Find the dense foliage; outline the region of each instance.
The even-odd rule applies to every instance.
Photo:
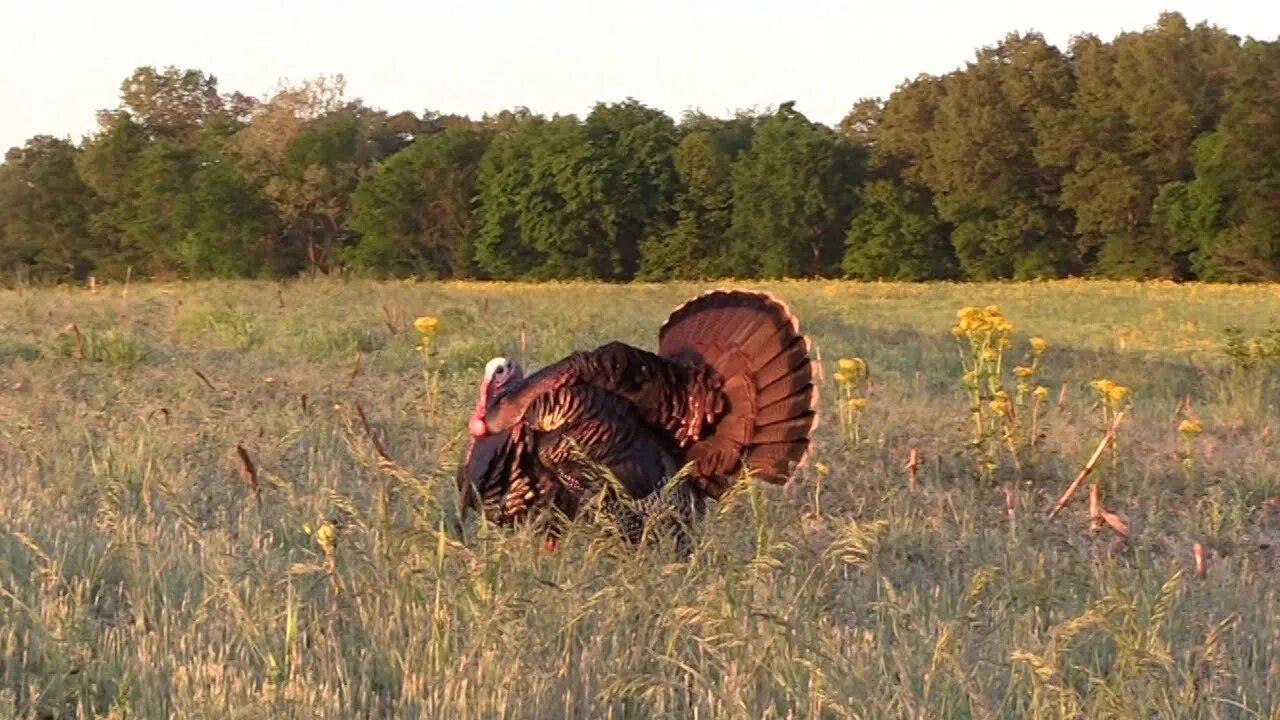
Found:
[[[1180,14],[1166,13],[1151,27],[1106,41],[1084,34],[1060,50],[1035,33],[1011,34],[951,73],[905,81],[886,99],[860,99],[836,128],[809,120],[790,103],[722,119],[691,111],[677,120],[636,100],[597,104],[585,117],[541,115],[518,109],[476,119],[427,112],[392,114],[346,98],[341,77],[284,87],[262,101],[220,90],[214,77],[197,70],[140,68],[122,83],[119,107],[100,113],[98,131],[78,144],[41,135],[8,152],[0,169],[0,271],[29,280],[79,279],[86,276],[273,277],[340,271],[426,277],[631,280],[813,276],[903,280],[1035,278],[1077,276],[1251,281],[1280,279],[1280,42],[1241,39],[1209,24],[1190,26]]]

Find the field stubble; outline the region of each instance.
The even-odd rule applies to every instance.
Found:
[[[531,367],[615,338],[651,348],[667,311],[703,286],[487,285],[307,281],[286,284],[240,282],[75,289],[10,291],[0,295],[0,717],[443,717],[1280,718],[1280,495],[1273,368],[1235,375],[1223,364],[1222,331],[1233,325],[1258,333],[1277,318],[1278,289],[1123,283],[1055,283],[1012,285],[773,284],[819,347],[826,371],[815,460],[788,490],[747,485],[711,511],[692,562],[672,563],[669,547],[627,548],[581,524],[552,556],[539,555],[537,537],[469,528],[465,545],[448,532],[456,513],[452,476],[480,367],[493,354],[521,355]],[[1004,372],[1025,361],[1030,336],[1048,339],[1034,378],[1044,388],[1035,447],[1013,466],[996,432],[990,478],[980,478],[971,445],[974,424],[953,328],[959,307],[997,305],[1013,326]],[[1052,521],[1045,515],[1103,437],[1100,377],[1124,385],[1124,422],[1094,471],[1100,505],[1126,532],[1092,520],[1086,489]],[[834,377],[840,358],[859,358],[857,432],[844,432],[851,405]],[[414,317],[435,316],[425,379]]]

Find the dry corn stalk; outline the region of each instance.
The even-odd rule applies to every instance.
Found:
[[[216,392],[217,389],[205,374],[197,368],[193,368],[194,373],[210,390],[214,390]]]
[[[243,479],[245,479],[254,493],[257,504],[261,507],[261,493],[257,475],[257,471],[256,467],[245,449],[241,444],[237,444],[236,449],[238,455],[241,463],[240,473]]]
[[[348,377],[347,386],[348,388],[353,385],[360,371],[362,364],[363,351],[357,350],[353,365]]]
[[[74,339],[73,357],[78,360],[84,360],[83,337],[75,322],[70,322],[64,329],[64,331],[68,330],[73,333]]]
[[[398,334],[403,328],[405,324],[404,308],[397,307],[393,312],[385,303],[381,305],[384,317],[384,321],[389,330],[392,335]]]
[[[1127,524],[1116,514],[1105,509],[1099,498],[1099,489],[1097,483],[1092,483],[1090,490],[1090,506],[1089,515],[1092,529],[1096,531],[1101,529],[1104,525],[1110,526],[1117,534],[1124,538],[1129,537]]]
[[[1005,501],[1006,512],[1010,523],[1014,524],[1016,520],[1015,511],[1015,497],[1013,487],[1011,483],[1006,482],[1001,486]]]
[[[1125,414],[1123,410],[1116,414],[1110,426],[1106,432],[1089,460],[1063,494],[1049,514],[1048,518],[1052,520],[1070,501],[1081,485],[1091,472],[1108,446],[1113,442],[1119,425]]]
[[[917,469],[919,465],[919,457],[918,448],[913,446],[910,451],[909,459],[905,467],[908,473],[908,482],[909,492],[914,495],[917,491]]]

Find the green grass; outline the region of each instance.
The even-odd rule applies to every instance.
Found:
[[[465,545],[442,533],[456,516],[452,477],[479,370],[494,353],[517,355],[524,322],[529,367],[615,338],[652,348],[666,312],[704,286],[387,284],[322,282],[135,285],[124,298],[118,288],[19,290],[0,295],[0,717],[788,718],[1280,718],[1280,450],[1273,367],[1240,378],[1223,355],[1226,327],[1260,334],[1280,318],[1280,288],[1077,282],[975,285],[767,284],[791,305],[820,350],[827,371],[815,460],[793,488],[747,486],[712,510],[693,561],[675,564],[667,547],[621,547],[588,525],[576,526],[555,555],[540,556],[536,537],[468,528]],[[1019,361],[1033,333],[1050,343],[1038,381],[1052,390],[1038,449],[1017,473],[1004,461],[991,482],[977,479],[954,325],[960,306],[996,304],[1015,325],[1011,361]],[[1103,435],[1091,381],[1102,376],[1129,387],[1132,403],[1116,449],[1096,469],[1104,506],[1127,521],[1131,537],[1089,527],[1087,490],[1052,522],[1044,517]],[[841,442],[831,371],[842,355],[866,358],[872,377],[857,444]],[[429,414],[412,318],[423,313],[441,318],[432,350],[441,390]],[[1179,456],[1183,397],[1203,426],[1189,471]],[[353,408],[359,405],[396,465],[382,466]],[[241,471],[238,444],[256,464],[261,505]],[[918,492],[910,493],[904,465],[912,446],[919,449]],[[331,557],[316,538],[326,522],[337,528]],[[1205,548],[1207,576],[1195,574],[1192,545]],[[84,335],[78,355],[69,323]]]

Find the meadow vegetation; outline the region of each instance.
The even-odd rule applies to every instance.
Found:
[[[822,358],[822,419],[812,463],[787,489],[743,483],[706,518],[693,559],[676,563],[668,546],[626,547],[585,523],[574,527],[554,555],[539,554],[539,537],[468,525],[459,536],[453,476],[480,368],[493,355],[519,356],[531,368],[615,338],[650,348],[668,311],[706,285],[490,284],[302,280],[163,283],[11,290],[0,296],[0,717],[791,718],[1280,718],[1280,451],[1277,447],[1278,287],[1061,281],[1015,284],[743,283],[776,291],[796,311]],[[1048,517],[1062,493],[1095,453],[1098,459],[1072,502]]]

